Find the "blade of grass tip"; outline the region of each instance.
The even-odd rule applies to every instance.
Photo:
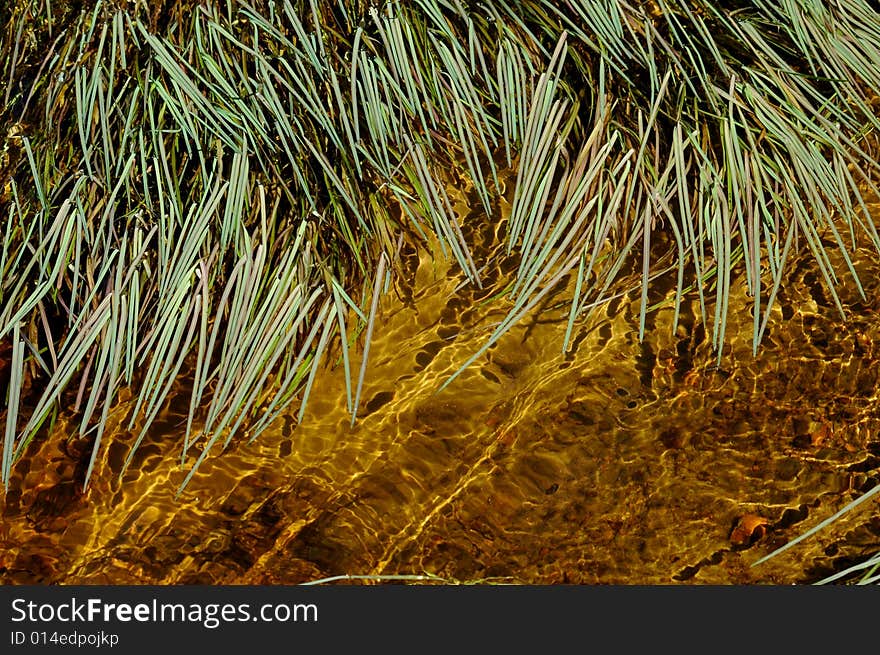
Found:
[[[825,205],[821,196],[810,185],[808,193],[813,196],[811,204],[825,221],[832,233],[858,291],[863,300],[866,296],[859,277],[852,262],[845,244],[837,228],[833,217]],[[846,211],[836,199],[846,194],[846,189],[842,187],[833,188],[833,183],[829,182],[826,187],[822,189],[822,196],[833,201],[842,215]],[[804,164],[795,160],[794,167],[800,179],[806,184],[816,179],[815,168],[807,171]],[[823,168],[828,166],[822,162]]]
[[[277,416],[289,403],[292,399],[292,394],[288,395],[286,402],[280,401],[282,390],[295,386],[299,378],[299,368],[301,363],[305,358],[319,327],[326,317],[329,304],[325,301],[318,315],[318,321],[314,324],[288,374],[281,386],[282,388],[270,404],[263,418],[258,422],[248,443],[252,443],[263,429],[274,420]],[[175,498],[179,497],[206,458],[211,449],[220,437],[220,431],[214,431],[210,436],[204,447],[182,482],[176,493]],[[311,297],[308,303],[309,307],[320,294],[319,288]],[[284,405],[274,414],[270,414],[278,404]]]
[[[295,359],[288,365],[288,369],[281,383],[277,385],[277,392],[265,410],[262,416],[251,429],[251,436],[248,443],[253,443],[259,434],[271,424],[291,403],[294,399],[298,386],[305,374],[304,368],[307,364],[311,346],[317,335],[319,327],[323,324],[330,306],[326,299],[317,315],[317,318],[303,341]],[[310,307],[323,293],[323,288],[317,287],[313,291],[305,306],[300,308],[300,312],[292,329],[296,331],[306,318]]]
[[[10,304],[0,312],[0,336],[5,335],[12,324],[17,322],[32,311],[43,298],[52,291],[62,273],[64,262],[63,254],[68,252],[73,236],[74,221],[69,219],[70,202],[65,201],[50,229],[50,235],[41,237],[41,242],[29,263],[17,274],[21,278],[10,297],[17,299],[27,285],[31,285],[37,276],[37,284],[35,289],[24,301],[10,318],[6,318],[13,310],[14,304]],[[45,263],[41,263],[41,269],[38,276],[28,274],[31,268],[38,263],[44,252],[57,252],[59,256],[46,276]],[[60,245],[56,244],[59,236],[62,240]],[[45,274],[47,279],[39,279]]]
[[[13,348],[8,392],[7,413],[4,439],[2,472],[4,487],[8,490],[15,449],[15,441],[18,419],[20,399],[23,381],[24,363],[24,343],[20,335],[18,323],[13,328],[12,340]]]
[[[303,396],[297,416],[297,424],[301,423],[305,412],[309,396],[328,341],[334,324],[332,313],[328,313],[324,321],[324,328],[318,343],[312,357],[312,362],[304,390]]]
[[[291,337],[297,330],[301,317],[291,326],[290,321],[291,312],[295,312],[301,295],[300,285],[290,290],[297,268],[295,264],[297,249],[287,251],[278,268],[286,273],[276,278],[266,287],[255,291],[264,298],[255,315],[239,325],[235,334],[240,352],[236,358],[229,360],[229,367],[223,361],[219,372],[220,382],[210,409],[208,421],[205,427],[206,432],[213,424],[213,418],[222,407],[228,407],[226,419],[213,430],[221,430],[239,407],[251,407],[255,394],[245,401],[246,405],[241,405],[248,388],[261,387],[275,361],[286,348],[288,336],[280,340],[278,335],[286,333]],[[246,353],[258,353],[249,359],[242,356]],[[261,269],[264,279],[270,269]],[[224,448],[229,445],[231,433],[225,441]],[[309,311],[300,307],[300,312]],[[255,382],[260,375],[260,381]]]
[[[58,368],[47,383],[22,433],[22,437],[16,448],[14,457],[20,456],[68,385],[73,375],[82,365],[93,344],[110,318],[110,297],[100,303],[84,322],[81,328],[77,329],[78,324],[71,330],[71,334],[62,351]]]
[[[389,581],[411,581],[415,582],[424,581],[433,581],[443,583],[450,584],[450,580],[430,574],[422,575],[392,574],[362,575],[342,574],[305,582],[299,583],[299,586],[316,586],[344,580]]]
[[[206,355],[208,325],[210,321],[210,301],[207,287],[208,281],[208,272],[206,263],[202,259],[199,263],[202,279],[202,298],[196,362],[194,384],[190,399],[190,405],[187,417],[186,430],[184,436],[184,443],[181,456],[181,465],[184,465],[189,446],[195,412],[205,387],[205,378],[207,374]]]
[[[872,561],[873,567],[869,573],[861,580],[856,584],[860,586],[867,585],[873,585],[880,584],[880,575],[876,575],[876,571],[880,568],[880,562],[875,557]]]
[[[111,313],[110,320],[99,341],[97,363],[94,374],[92,388],[81,418],[79,434],[81,439],[85,434],[89,423],[102,391],[101,382],[104,377],[106,368],[112,357],[113,347],[116,341],[116,336],[119,325],[118,293],[112,288],[108,296],[111,300]]]
[[[110,362],[103,406],[93,447],[83,485],[84,493],[92,474],[103,435],[106,429],[110,409],[115,399],[117,382],[119,378],[122,351],[124,347],[124,341],[125,323],[127,319],[126,297],[122,296],[111,311],[115,314],[111,317],[111,324],[106,333],[106,338],[111,339],[110,350]]]
[[[617,228],[617,218],[627,185],[617,183],[617,181],[628,179],[632,166],[632,158],[633,150],[630,149],[617,163],[609,176],[610,180],[614,181],[612,185],[613,191],[604,212],[602,223],[602,236],[594,243],[594,250],[588,266],[587,277],[592,271],[594,264],[598,259],[601,246],[605,243],[612,228]],[[604,295],[611,285],[641,235],[638,231],[634,231],[619,253],[609,269],[605,272],[604,281],[597,295],[597,299],[592,306],[598,306],[602,304]],[[583,307],[579,311],[587,308]]]
[[[797,224],[793,220],[788,229],[786,239],[774,279],[772,288],[765,307],[763,320],[756,340],[756,344],[760,344],[769,321],[770,314],[782,279],[783,271],[793,239]],[[752,350],[756,350],[756,345]]]
[[[575,288],[569,310],[569,314],[566,326],[566,330],[563,341],[562,353],[566,354],[570,343],[575,319],[576,319],[584,278],[586,259],[586,249],[590,242],[584,243],[584,249],[581,255],[577,275]]]
[[[48,375],[51,375],[52,369],[51,370],[42,356],[37,344],[30,340],[32,339],[25,338],[25,344],[33,357],[37,366]],[[33,364],[32,369],[33,371]]]
[[[461,269],[478,287],[482,288],[480,276],[469,249],[462,233],[448,197],[442,184],[435,180],[424,152],[420,144],[413,144],[405,137],[406,146],[412,149],[412,160],[418,180],[424,192],[421,199],[425,211],[432,216],[435,226],[435,230],[445,256],[446,251],[443,245],[444,241],[451,249]]]
[[[334,284],[332,290],[339,330],[346,390],[346,408],[350,415],[353,411],[352,382],[349,357],[345,314],[342,300]]]
[[[677,172],[676,179],[680,216],[684,230],[685,243],[690,246],[692,260],[696,276],[701,319],[704,329],[706,328],[706,303],[702,284],[703,274],[702,258],[698,248],[698,231],[694,222],[694,207],[687,184],[687,175],[693,161],[692,156],[686,164],[684,156],[684,150],[688,143],[692,143],[689,136],[686,142],[682,135],[681,125],[677,124],[673,134],[673,150],[676,161]]]
[[[674,311],[672,325],[672,335],[676,333],[678,325],[684,283],[683,279],[685,264],[685,247],[681,232],[668,201],[677,193],[677,186],[669,181],[672,172],[676,169],[677,163],[675,153],[670,152],[665,169],[656,184],[651,184],[643,178],[643,185],[647,188],[651,206],[655,215],[663,215],[671,228],[676,242],[677,260],[677,277],[674,301]],[[659,171],[659,158],[656,166]]]
[[[176,362],[171,362],[169,366],[164,366],[161,374],[154,384],[153,399],[145,414],[141,429],[124,462],[119,474],[119,479],[121,480],[160,409],[162,401],[166,399],[176,379],[188,352],[197,326],[200,313],[201,298],[197,295],[182,314],[182,319],[179,323],[179,328],[173,339],[173,343],[169,349],[168,356],[172,357],[179,350]],[[187,333],[178,349],[183,326],[185,326],[187,315],[192,312]],[[163,388],[158,388],[162,381],[166,381]]]
[[[835,162],[839,172],[839,176],[845,180],[846,185],[862,212],[864,221],[856,219],[870,237],[875,247],[880,251],[880,237],[870,211],[866,203],[866,194],[860,190],[856,181],[842,157],[838,156]],[[874,184],[870,182],[870,177],[860,166],[855,168],[867,183],[869,191],[873,193],[875,198],[880,199],[880,189]],[[855,216],[855,209],[850,210]]]
[[[545,211],[544,227],[535,242],[542,245],[533,252],[526,253],[524,247],[522,257],[530,260],[524,273],[521,266],[517,274],[518,278],[510,295],[520,299],[529,294],[534,287],[534,282],[540,279],[539,271],[553,254],[561,250],[560,241],[577,228],[598,202],[600,196],[587,197],[591,185],[601,170],[601,166],[612,143],[606,143],[593,160],[591,167],[585,174],[581,165],[586,163],[585,157],[580,157],[574,171],[566,171],[564,181],[558,184],[556,196],[550,209]],[[545,201],[542,196],[539,204],[544,207]],[[534,232],[530,226],[528,232]],[[583,154],[588,153],[585,147]]]
[[[236,376],[222,404],[226,411],[222,418],[209,429],[213,432],[226,434],[223,446],[224,450],[229,447],[233,437],[250,412],[276,363],[286,353],[288,343],[296,334],[297,321],[292,327],[291,320],[297,315],[297,308],[302,295],[300,285],[290,294],[274,285],[266,292],[270,299],[279,299],[281,306],[273,302],[271,307],[266,308],[272,313],[264,316],[262,312],[255,318],[246,335],[242,338],[243,348],[247,353],[253,353],[253,357],[241,363],[236,372]],[[238,418],[228,431],[227,426],[237,416]]]
[[[648,289],[648,284],[650,261],[651,214],[650,207],[650,203],[646,203],[642,222],[643,240],[642,277],[639,320],[639,341],[642,342],[644,338]]]
[[[515,313],[538,288],[541,283],[550,273],[558,260],[571,249],[572,241],[576,238],[585,243],[589,237],[589,232],[584,230],[583,227],[599,198],[593,197],[588,200],[584,206],[579,208],[579,212],[574,221],[570,222],[569,218],[579,204],[575,202],[565,209],[563,221],[561,220],[535,260],[532,271],[528,274],[529,279],[526,285],[518,295],[510,314]],[[572,250],[579,251],[582,246],[577,245]],[[581,187],[585,193],[586,184],[582,184]],[[541,271],[537,269],[542,266]]]
[[[679,323],[681,303],[683,295],[685,263],[685,246],[681,231],[677,224],[670,208],[664,201],[663,206],[664,212],[673,231],[676,242],[678,259],[676,288],[674,306],[674,312],[672,324],[672,332],[675,336]]]
[[[801,197],[802,189],[797,183],[794,177],[789,174],[783,178],[793,214],[801,229],[818,266],[834,303],[842,320],[846,320],[846,315],[836,290],[835,284],[837,280],[834,270],[824,246],[813,222],[807,207]]]
[[[508,244],[508,250],[512,249],[515,241],[521,237],[521,271],[526,268],[536,226],[546,202],[556,171],[558,161],[563,151],[565,134],[560,134],[559,124],[564,115],[567,103],[556,100],[549,116],[545,114],[546,123],[537,139],[536,151],[529,155],[528,161],[523,155],[520,164],[523,174],[521,178],[518,174],[514,198],[510,214],[510,230]],[[524,143],[524,149],[531,145],[528,141]]]
[[[222,329],[229,331],[228,320],[215,320],[211,331],[211,335],[204,352],[198,360],[199,364],[196,369],[196,380],[191,397],[190,411],[188,417],[188,434],[196,408],[208,383],[218,375],[218,370],[211,374],[209,371],[213,358],[218,337]],[[250,261],[248,257],[241,257],[231,272],[219,301],[213,313],[215,317],[223,317],[231,296],[240,292],[240,284],[237,278],[249,275],[248,263]],[[226,358],[221,357],[221,372],[223,362]],[[188,446],[189,442],[187,437],[184,443]],[[183,456],[185,459],[186,453],[185,447]]]
[[[216,375],[218,381],[209,407],[204,430],[209,431],[222,410],[226,400],[233,394],[238,372],[245,359],[249,344],[244,340],[247,329],[256,307],[259,281],[264,261],[265,252],[261,246],[257,246],[253,261],[247,253],[242,257],[244,265],[240,281],[235,287],[227,321],[223,327],[225,332],[224,340]]]
[[[346,292],[337,280],[332,276],[330,280],[334,294],[338,294],[339,297],[346,302],[346,303],[362,322],[366,323],[368,319],[359,306]]]
[[[270,392],[266,387],[266,382],[280,358],[287,353],[289,345],[297,334],[310,306],[303,307],[300,303],[302,299],[302,287],[298,285],[280,310],[274,321],[267,324],[265,333],[271,336],[269,340],[264,339],[258,352],[265,353],[260,359],[256,368],[252,367],[252,375],[246,375],[241,383],[241,389],[231,403],[226,416],[217,429],[222,430],[237,412],[238,418],[229,430],[224,445],[224,450],[229,444],[232,437],[246,419],[250,417],[251,409],[260,397]],[[312,297],[317,298],[319,294],[315,292]],[[327,311],[322,309],[322,317]]]
[[[364,349],[353,405],[350,425],[353,427],[355,422],[364,379],[368,362],[369,350],[378,307],[381,288],[384,278],[386,263],[386,256],[384,251],[380,256],[375,276],[370,310],[365,338]]]
[[[197,315],[196,308],[190,307],[192,301],[188,294],[192,290],[187,286],[181,286],[167,303],[154,325],[154,331],[145,344],[141,364],[150,356],[149,366],[143,380],[136,404],[129,423],[129,429],[133,429],[142,407],[146,406],[145,415],[149,416],[158,411],[159,404],[164,396],[161,393],[162,383],[168,377],[173,358],[180,348],[181,352],[186,352],[191,342],[191,336],[181,345],[181,339],[185,330],[188,314],[191,309]]]
[[[847,577],[853,574],[866,569],[871,569],[873,570],[866,574],[866,579],[871,579],[868,577],[880,564],[876,556],[865,561],[860,562],[845,569],[829,576],[815,583],[817,586],[821,585],[825,585]],[[866,584],[865,579],[857,583],[858,585]]]
[[[830,517],[822,521],[816,526],[756,561],[750,566],[754,567],[778,555],[820,531],[863,503],[872,498],[876,493],[880,492],[880,485],[878,485],[848,504],[843,508]]]
[[[126,384],[132,384],[137,356],[138,335],[140,324],[140,313],[142,305],[141,292],[141,279],[139,275],[134,275],[128,285],[129,295],[127,326],[127,332],[125,370],[125,378]]]
[[[730,277],[733,266],[731,247],[732,236],[730,232],[730,221],[728,213],[728,203],[722,192],[720,185],[715,189],[717,206],[721,209],[721,240],[723,256],[718,265],[720,278],[718,301],[721,305],[720,322],[718,328],[717,363],[720,367],[721,362],[727,321],[727,316],[730,298]]]
[[[494,344],[514,325],[533,308],[554,288],[557,283],[575,267],[581,256],[577,254],[568,259],[537,293],[517,311],[517,307],[513,309],[493,332],[489,339],[457,370],[445,380],[435,393],[440,393],[447,387],[462,373]],[[578,244],[572,250],[576,252],[581,248],[583,244]],[[560,254],[564,251],[560,248]]]

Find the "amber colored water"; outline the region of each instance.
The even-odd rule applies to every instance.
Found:
[[[464,285],[456,268],[423,252],[403,251],[396,285],[383,297],[357,424],[350,428],[342,367],[321,370],[301,425],[290,414],[252,444],[239,444],[208,460],[178,499],[174,496],[187,470],[178,462],[187,402],[183,394],[166,407],[121,482],[116,478],[134,435],[120,427],[134,403],[120,403],[87,493],[80,493],[85,449],[71,420],[61,419],[52,438],[37,444],[17,467],[0,509],[0,580],[5,583],[298,583],[341,574],[374,575],[430,574],[460,582],[675,584],[807,583],[876,551],[880,538],[880,511],[872,501],[797,547],[755,568],[755,560],[834,513],[877,482],[880,459],[878,387],[880,343],[880,257],[860,250],[856,263],[868,300],[861,300],[849,278],[841,277],[840,293],[848,318],[843,324],[806,251],[793,262],[758,357],[751,356],[751,305],[741,285],[733,289],[726,348],[719,368],[700,318],[696,295],[683,304],[680,325],[673,331],[671,305],[649,315],[645,342],[638,341],[638,289],[604,305],[579,324],[573,354],[562,356],[567,292],[562,288],[442,392],[436,390],[485,340],[507,306],[488,297],[511,276],[512,260],[486,272],[486,291]],[[469,237],[482,257],[497,239],[490,229]],[[764,526],[744,534],[734,529],[745,515]],[[670,282],[653,286],[651,302],[666,295]]]

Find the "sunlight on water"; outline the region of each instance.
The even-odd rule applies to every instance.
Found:
[[[734,288],[724,356],[718,369],[695,295],[683,303],[679,327],[673,332],[671,303],[648,316],[647,339],[640,345],[638,273],[628,273],[633,291],[602,306],[578,325],[573,354],[561,355],[570,291],[561,288],[443,391],[436,391],[485,341],[506,310],[506,301],[491,299],[516,273],[512,259],[485,273],[486,290],[463,286],[459,272],[439,258],[404,250],[397,283],[382,299],[357,424],[349,426],[342,366],[321,370],[301,426],[290,413],[252,444],[239,443],[207,461],[178,500],[174,496],[187,471],[179,461],[188,404],[186,396],[166,407],[121,482],[116,479],[135,435],[125,429],[132,401],[117,406],[89,490],[79,492],[90,443],[76,438],[76,422],[61,418],[52,438],[36,445],[15,470],[0,525],[0,579],[7,583],[297,583],[340,574],[431,574],[460,581],[491,580],[534,583],[806,583],[873,551],[880,535],[875,501],[766,565],[749,568],[758,558],[826,518],[876,483],[878,466],[877,351],[880,346],[880,257],[865,251],[856,262],[868,300],[860,299],[850,279],[842,278],[840,295],[849,319],[844,327],[808,253],[792,263],[793,274],[781,292],[758,358],[751,357],[751,305],[741,285]],[[482,262],[500,240],[489,228],[468,236]],[[670,295],[670,281],[663,279],[652,289],[651,304]]]

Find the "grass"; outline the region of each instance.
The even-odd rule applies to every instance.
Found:
[[[446,190],[449,170],[471,183],[489,221],[497,221],[498,167],[511,165],[517,174],[505,245],[520,261],[506,318],[445,386],[563,281],[574,282],[563,350],[567,350],[584,316],[620,291],[621,270],[633,260],[641,267],[639,337],[644,337],[651,280],[662,271],[675,273],[675,317],[686,294],[696,293],[720,363],[724,346],[732,279],[744,274],[753,306],[753,352],[758,351],[793,253],[809,250],[841,315],[836,289],[845,275],[861,287],[851,256],[859,246],[880,247],[880,237],[866,205],[879,195],[872,137],[880,123],[873,106],[880,90],[880,15],[865,0],[713,3],[704,0],[580,3],[431,0],[397,3],[242,0],[165,3],[27,0],[0,8],[4,151],[0,162],[2,245],[0,256],[0,352],[9,360],[1,477],[8,487],[16,460],[61,409],[73,408],[93,446],[84,486],[107,439],[105,427],[122,388],[138,395],[128,428],[138,430],[126,466],[181,375],[193,379],[180,463],[189,468],[184,487],[207,457],[243,438],[254,440],[281,414],[297,409],[301,421],[316,372],[332,351],[342,357],[351,422],[355,424],[380,297],[397,268],[397,244],[435,240],[472,285],[481,286],[480,270]],[[658,258],[654,244],[662,232],[676,247]],[[363,354],[356,378],[350,354],[360,341]],[[846,266],[834,268],[827,248],[839,249]]]

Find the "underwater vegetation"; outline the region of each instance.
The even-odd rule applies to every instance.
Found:
[[[473,251],[450,199],[456,186],[470,186],[483,207],[478,219],[499,227],[506,255],[516,257],[515,279],[497,299],[507,313],[462,371],[562,284],[572,283],[563,351],[569,350],[585,317],[622,291],[621,271],[634,260],[641,269],[639,338],[649,329],[651,285],[671,276],[676,320],[682,298],[696,296],[719,363],[723,358],[732,281],[743,278],[752,304],[752,351],[758,352],[794,253],[810,252],[841,315],[835,290],[845,276],[862,289],[851,255],[860,247],[880,248],[880,237],[867,206],[879,198],[876,138],[880,92],[880,13],[864,0],[705,1],[699,0],[528,2],[435,0],[371,3],[354,0],[75,1],[25,0],[0,8],[0,128],[4,134],[0,168],[0,382],[3,386],[2,481],[8,486],[13,467],[62,411],[72,411],[92,449],[82,484],[87,486],[96,457],[111,439],[106,419],[123,391],[138,399],[128,425],[138,431],[120,477],[180,377],[188,377],[189,411],[179,461],[189,469],[183,487],[206,458],[243,440],[252,441],[284,413],[303,417],[316,373],[326,362],[344,367],[350,421],[356,422],[379,298],[401,272],[398,255],[403,245],[438,248],[479,289],[487,266]],[[509,216],[500,214],[501,172],[511,170],[515,179]]]

